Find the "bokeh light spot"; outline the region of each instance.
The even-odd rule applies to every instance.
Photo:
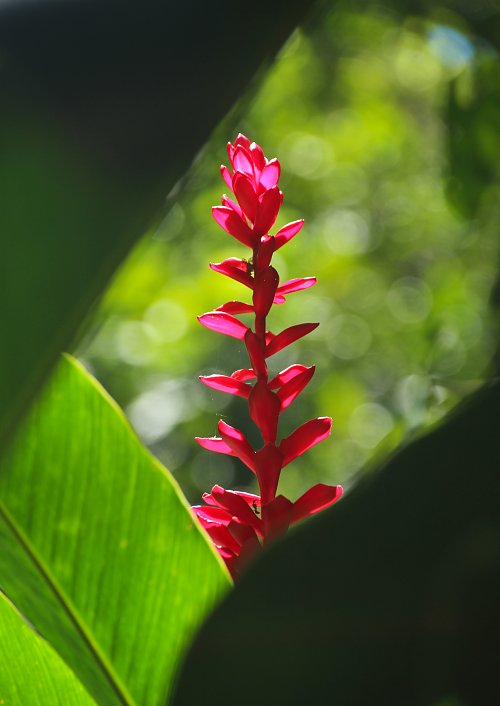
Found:
[[[141,393],[127,408],[126,412],[131,422],[138,434],[144,442],[150,444],[156,442],[168,434],[176,425],[192,416],[197,411],[197,405],[192,403],[196,393],[191,383],[186,383],[181,380],[164,380],[152,389]]]
[[[349,423],[349,432],[352,439],[363,448],[370,449],[378,445],[382,439],[392,431],[394,425],[393,418],[389,411],[382,405],[375,403],[365,403],[357,408],[351,416]]]
[[[147,363],[153,358],[155,347],[155,330],[149,325],[143,322],[129,320],[120,324],[116,336],[116,347],[118,356],[126,363],[139,366]]]
[[[428,35],[428,42],[431,50],[448,69],[452,69],[457,73],[470,63],[474,53],[473,47],[470,41],[462,34],[455,29],[444,25],[440,25],[433,28]]]
[[[342,359],[349,360],[361,357],[367,352],[371,344],[372,336],[370,328],[364,319],[358,316],[351,314],[341,314],[332,318],[327,334],[327,345],[333,354]]]
[[[326,213],[321,222],[321,226],[325,243],[334,254],[341,255],[352,255],[365,252],[369,249],[370,243],[370,234],[368,222],[360,213],[350,210],[345,209],[341,210],[333,210]]]
[[[143,318],[145,322],[153,327],[157,339],[162,342],[173,342],[179,340],[186,333],[188,326],[187,318],[183,308],[180,304],[168,299],[161,299],[154,302],[146,311]]]
[[[397,280],[391,287],[387,295],[387,303],[392,315],[402,323],[411,325],[421,323],[430,313],[432,306],[432,293],[429,287],[422,280],[408,277]]]
[[[299,176],[305,178],[314,179],[318,179],[325,176],[326,171],[329,170],[332,160],[332,151],[329,145],[322,139],[316,135],[306,134],[293,134],[287,141],[284,146],[288,169]]]

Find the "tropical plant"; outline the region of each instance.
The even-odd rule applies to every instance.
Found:
[[[276,706],[329,703],[353,706],[496,706],[499,699],[500,459],[496,263],[498,255],[498,11],[489,3],[368,3],[361,9],[341,0],[308,8],[294,0],[256,1],[250,7],[219,0],[208,3],[59,2],[1,4],[0,316],[0,703],[15,705],[183,706],[263,703]],[[249,267],[221,244],[213,268],[251,289],[253,325],[242,324],[234,303],[200,318],[208,327],[239,334],[218,345],[184,318],[234,283],[214,284],[200,272],[215,241],[207,235],[207,208],[217,192],[212,181],[214,158],[236,125],[282,156],[287,200],[280,212],[277,162],[264,165],[265,179],[255,180],[260,152],[241,136],[222,175],[237,198],[215,208],[217,222],[253,250]],[[288,265],[315,268],[324,294],[297,296],[297,316],[317,310],[323,326],[295,347],[318,362],[318,372],[298,402],[276,424],[282,410],[310,380],[311,368],[288,360],[288,343],[308,325],[290,326],[276,305],[272,322],[284,332],[265,335],[269,307],[313,280],[276,278]],[[238,428],[221,421],[217,441],[206,435],[201,443],[225,451],[213,465],[190,438],[212,422],[224,396],[200,399],[183,380],[202,372],[209,394],[230,391],[228,413]],[[161,403],[166,368],[183,379],[157,434],[140,424],[148,394]],[[269,248],[295,234],[304,212],[309,239],[285,260]],[[301,456],[276,484],[283,464],[328,434],[330,403],[338,439]],[[344,475],[348,486],[342,501],[277,537],[290,522],[334,502]],[[218,485],[195,514],[190,505],[212,469]],[[258,496],[229,454],[242,457],[260,481]],[[254,458],[265,449],[277,460],[271,481]],[[251,357],[245,373],[225,375],[239,355]],[[151,451],[164,458],[178,454],[175,479]],[[237,566],[248,541],[258,550],[248,566]],[[120,402],[150,448],[144,445],[104,386]],[[146,234],[112,284],[110,279],[139,237]],[[266,359],[276,352],[277,371],[269,376]],[[292,36],[270,72],[262,71]],[[219,553],[195,515],[206,521]],[[266,237],[276,218],[276,236]],[[227,567],[239,577],[233,586]]]

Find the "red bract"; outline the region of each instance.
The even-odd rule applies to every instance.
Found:
[[[230,301],[197,318],[206,328],[244,341],[251,367],[238,370],[229,375],[200,376],[200,380],[208,387],[246,399],[250,416],[262,436],[262,447],[255,450],[242,432],[221,420],[218,425],[219,437],[197,438],[198,443],[207,450],[237,457],[255,474],[259,488],[259,495],[229,490],[216,486],[203,496],[206,505],[195,506],[193,510],[215,545],[233,577],[237,577],[242,567],[261,547],[287,531],[289,526],[333,504],[342,494],[342,486],[315,485],[294,502],[277,493],[281,471],[289,463],[330,434],[331,418],[322,417],[305,422],[285,438],[277,441],[279,416],[298,396],[314,375],[314,366],[292,365],[269,379],[267,359],[314,330],[318,323],[298,323],[276,334],[266,329],[266,320],[272,305],[285,303],[286,295],[309,288],[317,282],[315,277],[298,277],[280,284],[279,274],[271,264],[273,253],[291,240],[303,227],[303,219],[288,223],[273,235],[269,233],[277,218],[284,197],[279,188],[280,164],[277,159],[268,160],[259,146],[241,134],[227,148],[231,168],[222,165],[220,173],[235,199],[223,194],[222,205],[212,208],[214,219],[228,234],[253,251],[250,260],[234,257],[209,265],[213,270],[242,284],[252,292],[251,302]],[[235,317],[241,314],[253,314],[254,326],[248,326]]]

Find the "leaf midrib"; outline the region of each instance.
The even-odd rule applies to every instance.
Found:
[[[90,630],[73,604],[59,585],[23,531],[18,525],[6,507],[2,499],[0,497],[0,515],[9,530],[48,586],[95,660],[110,686],[123,706],[137,706],[136,702],[129,693],[110,663],[93,638]]]

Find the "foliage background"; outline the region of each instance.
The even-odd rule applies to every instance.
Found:
[[[498,325],[488,304],[498,262],[499,148],[495,127],[500,115],[493,82],[499,59],[490,44],[477,38],[463,16],[442,10],[427,18],[399,18],[390,9],[374,6],[359,14],[338,3],[295,33],[260,86],[222,123],[184,181],[168,197],[164,222],[148,233],[119,272],[98,310],[77,353],[123,407],[143,440],[176,476],[192,502],[213,484],[252,489],[246,471],[232,458],[212,455],[198,448],[192,437],[213,435],[220,415],[255,439],[256,431],[246,419],[244,402],[203,388],[195,375],[230,371],[245,364],[246,353],[239,342],[210,334],[197,323],[195,316],[241,294],[241,286],[208,270],[208,262],[243,255],[243,248],[219,229],[209,214],[225,189],[217,165],[227,161],[223,145],[240,130],[262,145],[268,157],[280,158],[285,202],[278,224],[304,216],[304,230],[277,260],[281,278],[317,275],[317,287],[289,297],[287,306],[274,308],[270,322],[273,331],[301,321],[320,321],[321,325],[311,336],[274,359],[277,370],[293,362],[316,363],[316,375],[301,401],[283,418],[281,434],[316,414],[333,416],[335,436],[294,463],[282,479],[282,491],[293,498],[316,481],[347,484],[370,468],[370,462],[435,422],[490,373]]]
[[[291,40],[271,73],[240,103],[165,205],[166,220],[146,236],[93,316],[79,353],[126,409],[144,440],[172,467],[192,500],[215,481],[244,486],[248,480],[239,467],[199,451],[191,436],[213,433],[220,413],[245,428],[243,407],[198,386],[194,372],[226,371],[245,361],[241,348],[198,327],[194,316],[240,291],[209,271],[206,262],[241,252],[209,219],[222,187],[216,168],[226,140],[242,128],[284,162],[287,218],[306,216],[308,226],[282,262],[282,276],[319,274],[320,285],[274,313],[273,329],[308,318],[322,320],[319,332],[296,349],[296,359],[318,363],[318,375],[296,418],[284,417],[282,433],[311,415],[332,413],[337,435],[286,472],[285,491],[291,496],[317,480],[349,482],[402,439],[417,435],[489,375],[498,376],[494,310],[500,290],[494,279],[499,174],[497,52],[499,16],[490,0],[448,0],[462,15],[438,7],[433,0],[410,0],[404,4],[383,9],[360,2],[323,11]],[[10,434],[57,355],[75,336],[81,317],[173,181],[260,61],[296,23],[298,12],[294,2],[254,5],[251,15],[224,0],[175,6],[150,0],[137,11],[116,13],[116,3],[51,3],[7,3],[0,25],[2,122],[0,231],[4,234],[0,274],[3,308],[0,377],[0,564],[0,641],[9,647],[0,663],[0,701],[14,693],[22,703],[45,703],[76,689],[70,668],[100,703],[166,702],[172,675],[196,625],[228,582],[223,569],[176,486],[131,433],[120,411],[77,365],[63,361],[11,441]],[[187,659],[175,704],[191,703],[221,665],[221,644],[225,651],[225,691],[207,690],[207,703],[233,700],[251,671],[260,671],[260,691],[276,704],[330,699],[363,704],[438,704],[488,704],[497,693],[500,506],[497,378],[439,428],[398,452],[338,504],[266,551],[202,627]],[[222,47],[227,50],[226,77],[220,70]],[[32,655],[29,681],[22,659]],[[244,23],[246,33],[229,32]]]

